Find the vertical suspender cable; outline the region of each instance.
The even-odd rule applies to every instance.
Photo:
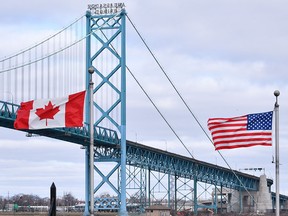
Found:
[[[74,75],[76,80],[74,82],[75,88],[74,88],[78,93],[79,89],[79,75],[78,71],[79,63],[79,43],[74,46]],[[75,25],[74,36],[75,37],[74,41],[78,41],[79,33],[79,29],[78,24],[79,26],[78,21]]]
[[[65,71],[69,74],[67,74],[68,76],[67,85],[68,83],[67,88],[67,92],[66,90],[67,94],[70,90],[71,88],[71,50],[70,46],[67,50],[67,71]],[[71,38],[70,39],[70,35],[67,28],[67,42],[66,46],[69,46]]]
[[[71,49],[70,47],[67,49],[68,53],[67,65],[68,81],[67,79],[68,83],[68,87],[67,92],[69,93],[71,89]],[[71,34],[68,34],[72,32],[71,31],[70,29],[70,32],[68,31],[70,28],[67,29],[68,33],[67,34],[67,46],[69,46],[71,42]]]
[[[7,87],[7,93],[10,94],[11,94],[11,76],[12,78],[11,74],[12,72],[11,69],[8,73],[8,78],[7,76],[8,80],[7,85],[8,89]],[[11,68],[11,58],[9,58],[9,68]]]
[[[59,54],[58,59],[59,57],[58,62],[58,72],[59,70],[58,76],[59,74],[58,83],[57,81],[59,88],[59,96],[61,95],[62,97],[63,91],[63,83],[60,83],[64,81],[62,74],[63,76],[63,71],[62,67],[63,63],[63,52],[62,50]],[[59,37],[59,50],[62,49],[62,34],[60,34]],[[61,80],[60,78],[61,76]]]
[[[79,44],[75,44],[77,45],[73,46],[73,65],[74,81],[73,79],[74,91],[77,92],[78,92],[78,86],[79,80],[77,68],[78,66],[78,60],[77,62],[78,56],[78,48]],[[78,41],[78,21],[75,25],[74,31],[74,35],[73,38],[74,36],[73,44],[76,41]]]
[[[72,49],[70,46],[68,49],[68,68],[69,78],[69,82],[68,93],[70,93],[72,89],[72,64],[71,66],[72,62],[71,58],[72,56]],[[71,43],[71,34],[72,30],[70,26],[68,34],[69,33],[70,33],[68,37],[68,47]]]
[[[62,64],[61,62],[62,68],[62,87],[63,85],[62,90],[63,88],[62,94],[64,95],[66,91],[66,90],[68,75],[66,74],[67,72],[66,64],[67,60],[67,49],[65,49],[64,51],[63,49],[62,56]],[[66,32],[65,30],[62,40],[62,48],[64,49],[66,46]]]
[[[31,98],[31,63],[30,65],[31,61],[31,49],[29,49],[28,52],[28,59],[29,57],[28,62],[29,62],[28,69],[28,100],[32,99]]]
[[[48,93],[47,97],[50,98],[50,56],[48,56],[47,61],[47,93]],[[47,55],[49,55],[50,49],[49,44],[49,40],[47,43]]]
[[[56,95],[57,90],[56,79],[57,72],[56,59],[57,55],[56,57],[57,54],[55,54],[53,55],[53,59],[52,66],[53,66],[52,71],[53,74],[52,75],[53,79],[52,84],[53,96],[52,96],[53,98],[56,97],[57,93]],[[57,36],[54,36],[53,39],[53,53],[55,53],[56,50],[55,45],[56,47],[56,42],[55,37]]]
[[[24,71],[25,69],[23,65],[21,68],[21,78],[20,76],[21,82],[21,101],[24,101]],[[22,52],[22,64],[24,65],[25,52]]]
[[[18,87],[17,83],[18,77],[18,68],[15,69],[14,84],[14,102],[12,99],[12,103],[16,103],[17,96],[18,94],[18,90],[17,86]],[[18,66],[18,55],[16,55],[15,60],[15,66]]]
[[[65,51],[63,58],[65,62],[64,63],[64,80],[63,80],[65,88],[64,92],[65,96],[67,92],[67,87],[69,78],[69,74],[70,73],[66,74],[68,70],[67,65],[67,54],[68,50],[66,48]],[[65,30],[64,35],[65,36],[64,39],[64,47],[68,46],[67,45],[67,30]]]
[[[78,73],[77,69],[78,65],[77,60],[78,48],[79,44],[76,44],[74,47],[73,64],[74,65],[73,68],[74,79],[73,86],[74,91],[78,91],[78,82],[79,82],[77,74],[78,74],[77,71]],[[75,23],[74,37],[75,39],[73,40],[77,41],[78,39],[78,21],[77,23]]]
[[[78,62],[79,60],[79,66],[78,70],[79,70],[78,72],[80,76],[80,80],[79,78],[80,84],[81,84],[80,89],[84,89],[86,87],[83,87],[83,83],[84,83],[83,77],[84,77],[81,72],[84,71],[83,63],[80,62],[85,62],[85,56],[83,54],[84,50],[83,46],[85,44],[81,41],[79,44],[79,57]],[[84,19],[81,19],[80,28],[80,38],[82,38],[82,36],[84,33],[84,28],[83,30],[84,23]]]
[[[80,66],[79,71],[80,77],[81,89],[85,88],[85,74],[81,73],[81,72],[85,70],[85,60],[86,56],[85,51],[85,40],[84,40],[80,42],[81,44],[79,49],[80,55],[79,60],[81,60],[80,63],[79,68]],[[82,19],[81,22],[80,26],[81,26],[80,31],[81,39],[85,34],[85,33],[83,25],[85,26],[84,21],[84,19]]]
[[[56,77],[55,62],[55,38],[54,36],[52,40],[51,38],[52,47],[51,48],[51,53],[53,53],[53,54],[50,59],[50,88],[51,91],[50,96],[51,98],[55,98],[56,93],[55,82]]]
[[[56,97],[60,97],[61,92],[60,89],[60,83],[61,77],[60,70],[60,66],[61,58],[60,60],[61,54],[63,52],[58,52],[56,58],[56,62],[55,64],[57,73],[56,74],[57,77],[55,81],[56,86],[57,90],[56,95],[58,96]],[[60,50],[61,48],[61,35],[58,35],[56,49]]]
[[[71,86],[70,93],[75,92],[76,81],[75,78],[75,69],[76,69],[74,65],[75,65],[74,57],[75,51],[75,46],[73,46],[69,49],[71,49],[71,64],[70,62],[71,66],[70,65],[71,69],[70,71],[71,75]],[[74,42],[73,39],[73,32],[75,31],[73,27],[75,27],[73,26],[75,25],[71,26],[70,37],[70,43],[69,45],[73,43]]]
[[[35,99],[38,99],[38,75],[37,66],[38,62],[35,62],[35,80],[34,78],[35,82]],[[38,59],[37,51],[37,47],[35,47],[35,59]]]
[[[63,52],[65,51],[61,51],[59,54],[58,63],[58,72],[60,78],[61,76],[61,79],[58,79],[59,92],[59,96],[61,95],[62,97],[64,89],[63,86],[64,88],[63,82],[64,78],[62,77],[64,77],[63,72],[64,74],[62,67],[63,69]],[[59,35],[59,49],[62,49],[62,36],[64,34]]]
[[[1,90],[0,90],[2,94],[3,92],[3,98],[4,96],[4,86],[5,82],[4,79],[5,73],[0,73],[0,84]],[[4,70],[4,59],[2,62],[2,70]],[[3,99],[4,101],[4,98]]]
[[[74,48],[73,46],[69,48],[70,50],[70,71],[69,69],[70,75],[70,85],[69,92],[73,92],[74,90],[74,82],[73,84],[74,76],[74,72],[75,68],[73,68],[73,60]],[[73,29],[72,27],[74,26],[71,26],[70,33],[70,38],[69,45],[73,43],[73,38],[72,31],[73,33]]]
[[[76,45],[75,50],[76,48],[75,60],[76,62],[75,67],[76,77],[76,81],[77,89],[76,87],[77,92],[81,90],[82,88],[80,86],[81,81],[80,80],[80,51],[81,42],[80,42]],[[80,33],[79,30],[80,32],[79,23],[80,22],[79,20],[76,24],[76,39],[77,41],[80,37],[81,39],[81,34],[78,33]]]
[[[41,81],[41,97],[43,100],[44,96],[44,77],[45,73],[44,72],[44,60],[42,60],[41,63],[41,75],[40,73]],[[42,42],[41,47],[41,58],[43,58],[44,49],[43,44]]]
[[[84,77],[81,72],[85,70],[84,69],[83,62],[85,62],[84,57],[85,59],[84,55],[83,42],[82,40],[79,44],[79,57],[78,55],[79,66],[78,71],[79,75],[80,87],[79,85],[80,89],[86,88],[82,86],[84,82],[83,77]],[[81,25],[84,25],[84,21],[82,20],[81,19],[80,28],[80,38],[82,38],[83,32],[83,26]]]

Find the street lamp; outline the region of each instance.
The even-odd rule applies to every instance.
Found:
[[[90,101],[89,99],[90,107],[90,119],[89,123],[90,127],[90,156],[90,170],[89,168],[90,174],[90,215],[93,216],[94,214],[94,113],[93,94],[93,88],[94,82],[93,84],[92,76],[94,72],[94,68],[93,67],[89,67],[88,71],[90,75],[89,87]]]

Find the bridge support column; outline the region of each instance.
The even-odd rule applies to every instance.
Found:
[[[140,182],[141,180],[140,187],[140,194],[141,192],[140,198],[141,208],[141,212],[144,213],[145,211],[145,207],[147,207],[147,173],[146,168],[145,170],[142,166],[141,168],[141,175]]]
[[[242,194],[242,190],[240,187],[239,192],[239,213],[241,214],[243,211],[243,203]]]
[[[126,201],[126,148],[126,21],[125,17],[126,13],[123,9],[121,15],[121,33],[122,31],[121,40],[121,54],[122,58],[120,62],[121,68],[121,92],[120,96],[121,102],[121,127],[120,131],[121,137],[121,182],[120,209],[120,215],[123,216],[127,216]]]
[[[218,201],[217,192],[217,187],[215,184],[215,189],[214,202],[214,213],[217,214]]]
[[[130,165],[126,165],[126,172],[127,178],[126,182],[127,182],[126,188],[127,192],[127,199],[128,201],[127,205],[127,209],[129,212],[129,208],[133,211],[137,210],[138,213],[138,211],[142,213],[146,212],[145,211],[145,207],[147,206],[147,170],[143,167],[139,167]]]
[[[197,180],[195,177],[194,182],[194,200],[193,198],[194,204],[194,215],[197,215],[198,211],[197,196]]]
[[[178,178],[175,174],[175,182],[174,183],[175,187],[175,191],[174,189],[175,193],[175,199],[174,197],[175,201],[174,199],[175,204],[174,202],[175,206],[174,207],[176,214],[177,212],[177,178]]]
[[[90,111],[89,100],[90,96],[89,87],[90,76],[89,75],[88,70],[92,64],[91,59],[91,38],[90,34],[91,30],[90,22],[91,16],[91,12],[87,10],[86,15],[86,36],[87,34],[86,43],[86,73],[85,71],[86,77],[86,90],[87,94],[86,95],[86,101],[85,120],[87,123],[90,122],[90,117],[89,115]],[[85,150],[85,203],[84,216],[89,216],[90,196],[89,197],[90,187],[90,174],[89,174],[91,163],[90,165],[89,154],[89,149],[86,145]]]
[[[148,169],[148,206],[151,206],[151,171],[152,170]]]
[[[221,183],[220,190],[220,210],[221,208],[220,212],[222,215],[223,211],[223,194],[222,196],[223,192],[223,187]]]
[[[93,67],[95,74],[94,76],[95,86],[93,90],[93,105],[96,118],[93,121],[93,126],[100,127],[107,123],[111,124],[112,129],[117,129],[120,134],[120,149],[119,153],[117,149],[117,159],[114,154],[109,160],[113,160],[116,164],[108,175],[102,175],[99,169],[91,163],[89,167],[93,166],[96,173],[102,176],[102,182],[95,188],[87,188],[95,193],[106,182],[117,194],[117,199],[109,210],[117,210],[121,216],[127,216],[126,201],[126,127],[126,19],[126,13],[123,5],[120,13],[114,14],[115,13],[101,15],[89,12],[86,13],[86,69]],[[116,172],[116,167],[120,169],[120,186],[109,181],[108,177]],[[103,94],[107,89],[111,89],[111,100],[106,104],[100,100],[97,100],[99,96]],[[111,152],[98,152],[97,159],[95,155],[95,161],[108,162],[106,157],[113,152],[109,150]],[[114,62],[109,66],[104,67],[98,62],[104,59],[109,58]],[[93,197],[86,196],[86,206],[90,201]],[[88,175],[86,175],[86,185],[93,183],[89,181]],[[117,40],[121,40],[121,46],[115,46]],[[88,88],[89,78],[87,74],[86,79],[86,84]],[[97,207],[97,202],[94,201],[95,209],[98,209],[101,203]],[[86,114],[89,113],[88,104],[86,104]],[[120,118],[114,114],[120,111]],[[89,122],[89,116],[86,116],[86,123]],[[85,207],[84,216],[87,211],[87,207]],[[115,76],[117,81],[112,81]],[[93,148],[98,148],[95,144]],[[116,77],[121,76],[120,80]],[[88,92],[87,99],[90,95]],[[116,201],[117,205],[113,205]]]
[[[171,175],[172,174],[168,173],[168,207],[171,208],[171,202],[170,204],[171,200],[170,194],[171,190]]]

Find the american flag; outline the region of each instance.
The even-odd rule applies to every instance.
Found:
[[[212,135],[213,143],[214,141],[215,150],[228,149],[238,148],[243,147],[249,147],[257,145],[270,146],[272,145],[272,123],[273,111],[261,113],[251,114],[242,116],[229,118],[212,118],[208,119],[208,128]]]

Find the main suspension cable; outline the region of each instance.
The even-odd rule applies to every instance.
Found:
[[[43,61],[44,59],[48,59],[54,55],[55,55],[69,49],[70,48],[76,45],[84,40],[91,35],[95,31],[99,31],[102,27],[103,26],[109,22],[109,20],[103,22],[100,26],[94,29],[93,28],[93,32],[90,33],[68,45],[67,45],[63,48],[61,48],[58,50],[45,56],[43,54],[43,46],[44,42],[45,42],[57,35],[58,33],[52,36],[38,44],[30,48],[31,49],[39,45],[41,45],[41,47],[42,57],[34,59],[35,60],[29,60],[28,62],[24,62],[24,56],[23,58],[23,62],[21,65],[15,66],[11,66],[7,69],[4,69],[0,70],[0,73],[9,72],[7,71],[15,70],[21,68],[22,68],[23,71],[23,67],[28,66],[35,63]],[[16,56],[15,54],[14,56],[10,57],[0,61],[1,62]],[[60,31],[61,32],[70,27],[72,24]],[[120,12],[111,17],[113,18],[119,15]],[[27,52],[25,51],[27,50],[20,52],[20,54]],[[76,22],[75,20],[74,24]],[[28,51],[30,50],[28,49],[27,49]],[[77,20],[78,21],[80,18]],[[65,33],[66,35],[66,30]],[[43,72],[43,67],[42,70]]]

